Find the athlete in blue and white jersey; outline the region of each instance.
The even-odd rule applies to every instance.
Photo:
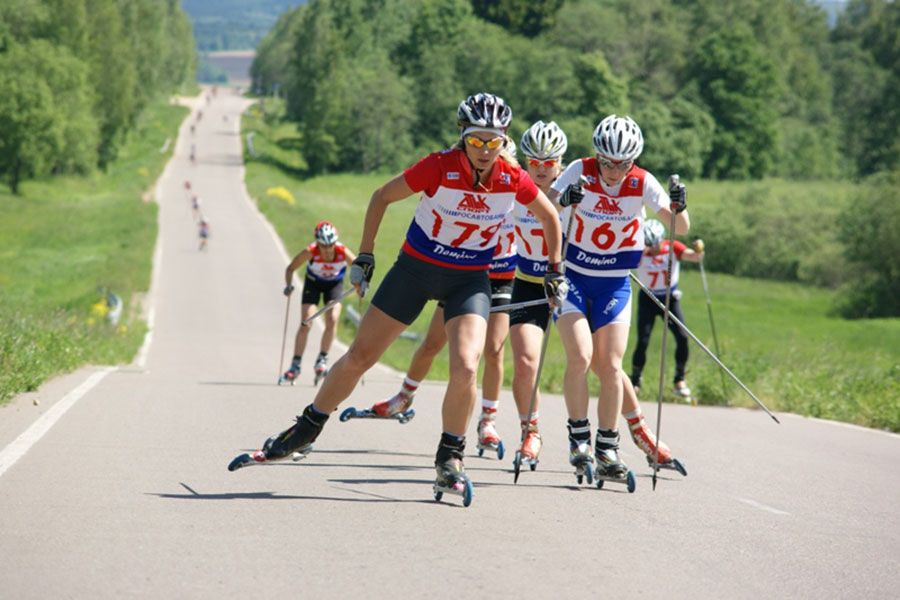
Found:
[[[598,462],[598,477],[625,478],[628,469],[619,461],[617,420],[622,407],[623,387],[627,380],[622,365],[630,324],[631,289],[627,272],[638,265],[643,251],[642,227],[646,208],[650,208],[664,221],[671,220],[670,203],[676,212],[676,233],[686,234],[690,226],[683,185],[674,189],[672,202],[655,177],[634,163],[643,150],[643,138],[639,126],[630,118],[611,115],[599,122],[592,137],[596,156],[573,161],[554,184],[551,199],[558,199],[561,206],[572,206],[574,222],[565,260],[566,276],[571,288],[557,324],[568,356],[564,387],[569,417],[571,460],[590,451],[590,426],[588,420],[588,391],[586,375],[590,368],[599,376],[601,384],[597,434],[594,456]]]

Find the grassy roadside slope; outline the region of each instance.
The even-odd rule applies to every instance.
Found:
[[[723,360],[770,408],[892,430],[900,432],[900,320],[846,321],[829,315],[833,292],[803,285],[708,274]],[[361,232],[362,218],[371,192],[390,176],[334,175],[303,180],[287,173],[271,155],[265,155],[247,162],[247,183],[250,193],[273,224],[292,253],[311,241],[313,224],[326,217],[336,223],[345,242],[355,248]],[[688,380],[702,404],[753,406],[753,402],[735,385],[729,382],[723,390],[718,367],[692,344]],[[415,207],[414,198],[391,206],[379,233],[375,285],[379,283],[396,255]],[[711,348],[712,342],[704,295],[697,269],[686,264],[681,275],[687,326]],[[713,214],[722,196],[741,192],[741,183],[698,182],[691,191],[691,212]],[[562,347],[555,333],[551,337],[542,385],[548,391],[560,392],[565,363]],[[251,113],[243,126],[256,131],[255,147],[263,154],[267,146],[278,152],[272,138],[291,136],[289,124],[270,130]],[[657,388],[661,326],[656,325],[644,377],[645,399],[653,399]],[[416,343],[398,339],[382,360],[401,371],[405,370]],[[834,188],[834,184],[775,181],[770,184],[781,190],[797,190],[797,197],[809,197],[809,186],[824,190]],[[429,376],[434,379],[447,378],[446,356],[439,357]],[[421,333],[426,329],[433,307],[429,307],[411,328]],[[294,205],[267,191],[282,186],[295,201]],[[511,380],[511,355],[507,349],[506,385]],[[353,330],[343,326],[340,337],[350,340]],[[624,363],[629,370],[633,337]],[[670,357],[666,388],[670,388],[672,361]]]
[[[139,347],[147,326],[140,320],[138,299],[149,287],[153,248],[157,231],[157,205],[151,201],[152,188],[171,155],[178,128],[188,109],[167,104],[163,99],[146,110],[108,171],[84,177],[61,177],[24,183],[20,197],[0,189],[0,350],[0,404],[19,392],[33,390],[48,378],[89,363],[117,364],[130,361]],[[118,328],[110,326],[93,305],[101,299],[105,288],[121,296],[125,305]],[[159,152],[170,138],[166,152]]]

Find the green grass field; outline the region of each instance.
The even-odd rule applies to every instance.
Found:
[[[709,282],[723,362],[772,409],[900,431],[900,319],[848,321],[830,316],[833,292],[808,286],[709,273]],[[314,224],[325,217],[337,224],[343,241],[355,249],[361,233],[363,216],[370,194],[391,175],[334,175],[303,180],[289,173],[270,157],[248,163],[246,185],[293,254],[311,241]],[[801,197],[840,197],[847,188],[829,183],[770,181],[750,183],[698,182],[691,187],[691,214],[714,213],[720,198],[745,192],[749,186],[764,186]],[[687,379],[702,404],[753,406],[753,400],[729,381],[723,390],[718,367],[693,344]],[[416,204],[414,198],[390,206],[377,241],[375,286],[388,270],[401,245]],[[687,326],[712,349],[712,341],[705,300],[698,269],[686,264],[682,272],[683,305]],[[543,389],[560,392],[565,361],[562,347],[555,333],[551,337],[542,383]],[[657,388],[661,326],[656,325],[644,374],[645,399],[654,399]],[[405,370],[416,343],[398,339],[382,360],[401,371]],[[267,136],[291,137],[291,128],[287,124],[271,130],[251,114],[244,125],[257,131],[257,142]],[[429,378],[442,379],[448,374],[445,355],[436,361]],[[423,334],[428,325],[433,307],[428,307],[411,328]],[[297,200],[293,205],[266,192],[281,185]],[[345,325],[339,334],[345,341],[352,338],[354,331]],[[507,346],[506,385],[511,379],[511,356]],[[630,368],[631,341],[626,359],[626,370]],[[670,388],[672,357],[665,385]]]
[[[157,205],[151,201],[152,187],[171,155],[173,142],[164,154],[159,152],[168,137],[173,141],[188,110],[159,101],[146,110],[107,172],[84,177],[58,177],[24,183],[19,197],[0,189],[0,379],[0,403],[19,392],[34,390],[49,377],[89,363],[115,364],[130,361],[141,344],[146,328],[139,314],[138,298],[149,287],[152,255],[157,229]],[[113,327],[91,307],[101,299],[104,288],[114,292],[125,301],[119,327]]]

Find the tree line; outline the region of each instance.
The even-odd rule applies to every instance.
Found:
[[[23,179],[51,174],[85,172],[104,167],[115,158],[119,147],[145,106],[161,94],[170,93],[194,76],[195,54],[190,24],[178,0],[3,0],[0,7],[0,174],[15,193]]]
[[[514,108],[514,137],[536,119],[555,119],[570,137],[570,157],[589,154],[592,129],[604,114],[630,113],[643,128],[647,147],[641,163],[652,170],[678,169],[687,177],[742,179],[775,176],[804,179],[855,176],[896,168],[900,121],[898,113],[898,56],[896,32],[900,27],[900,5],[889,0],[852,0],[834,28],[829,30],[824,10],[804,0],[536,0],[526,3],[510,0],[315,0],[286,13],[261,43],[252,73],[256,90],[287,96],[289,117],[298,123],[310,172],[397,169],[421,154],[452,143],[454,110],[460,99],[477,90],[489,90],[504,97]]]

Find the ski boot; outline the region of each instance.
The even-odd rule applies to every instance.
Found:
[[[292,363],[289,369],[279,378],[278,383],[279,386],[286,383],[290,383],[291,386],[295,385],[296,380],[300,374],[300,363]]]
[[[327,356],[320,354],[316,361],[314,368],[314,386],[317,386],[319,382],[327,376],[329,371],[327,365]]]
[[[580,441],[573,440],[570,436],[570,449],[569,462],[575,469],[575,475],[578,484],[582,484],[583,480],[587,480],[588,485],[593,485],[593,469],[594,463],[591,451],[590,440]]]
[[[597,465],[594,474],[597,488],[601,489],[606,481],[626,484],[629,493],[633,493],[636,486],[636,480],[634,474],[624,463],[619,460],[618,451],[618,435],[611,437],[601,436],[598,431],[597,442],[595,446],[595,457]]]
[[[687,474],[686,469],[679,459],[674,458],[670,450],[665,443],[661,442],[657,445],[655,436],[645,424],[643,417],[639,417],[634,419],[628,419],[629,426],[632,438],[636,446],[645,453],[648,464],[652,467],[658,450],[659,468],[676,470],[685,477]]]
[[[505,453],[505,447],[496,430],[494,423],[494,415],[497,409],[483,409],[482,415],[477,427],[478,437],[477,449],[479,458],[483,456],[485,450],[489,450],[496,453],[498,460],[502,460]]]
[[[351,419],[356,418],[393,419],[405,424],[415,416],[415,410],[410,407],[412,403],[412,397],[406,395],[401,392],[387,400],[377,403],[370,409],[359,410],[352,407],[348,408],[341,413],[340,418],[340,422],[345,422]]]
[[[521,448],[517,452],[514,460],[519,466],[528,465],[531,471],[535,471],[539,460],[539,456],[542,446],[542,439],[538,431],[537,420],[532,420],[528,425],[524,420],[521,424],[524,435]]]
[[[235,471],[244,467],[282,460],[291,456],[295,461],[306,456],[312,449],[312,445],[322,429],[329,416],[315,411],[310,404],[304,410],[303,414],[296,417],[296,423],[281,433],[266,440],[261,449],[250,453],[243,453],[234,458],[228,466],[228,471]]]
[[[473,486],[464,469],[463,462],[463,456],[465,445],[464,437],[460,440],[451,439],[444,433],[438,449],[435,461],[436,479],[433,486],[434,500],[441,501],[444,493],[462,496],[463,506],[467,507],[471,504],[473,495]]]

